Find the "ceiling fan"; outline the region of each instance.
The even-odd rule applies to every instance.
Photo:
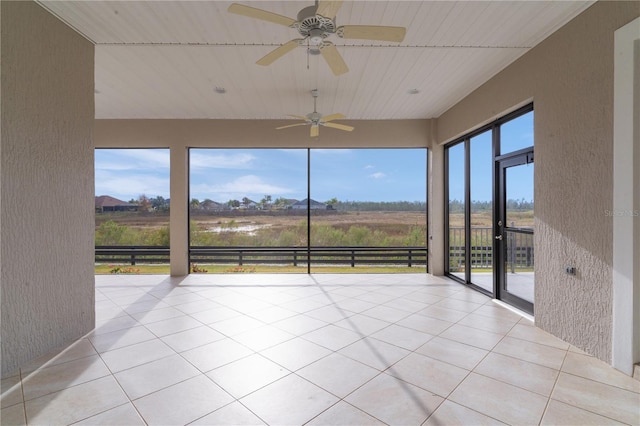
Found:
[[[349,71],[348,67],[334,44],[326,40],[331,35],[336,33],[339,38],[399,42],[403,41],[406,31],[405,27],[357,25],[348,25],[336,27],[335,17],[343,1],[316,0],[315,5],[302,8],[295,19],[267,11],[236,3],[231,4],[228,9],[229,12],[282,25],[296,29],[303,38],[293,39],[272,51],[256,62],[260,65],[267,66],[297,47],[307,45],[309,54],[321,54],[335,75],[340,75]]]
[[[316,103],[318,95],[318,90],[314,88],[311,92],[314,99],[314,111],[305,116],[293,115],[288,116],[306,121],[304,123],[300,123],[278,127],[276,128],[277,130],[300,126],[310,125],[310,137],[315,137],[319,136],[319,126],[324,126],[341,130],[348,131],[354,130],[354,127],[330,122],[332,121],[346,118],[343,114],[339,113],[332,114],[324,116],[316,111]]]

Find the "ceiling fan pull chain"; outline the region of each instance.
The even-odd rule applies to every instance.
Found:
[[[313,89],[311,92],[312,96],[314,100],[314,109],[313,113],[316,114],[317,112],[317,107],[316,109],[317,103],[318,91],[317,89]]]
[[[306,38],[307,44],[307,53],[306,57],[307,63],[307,70],[311,69],[310,68],[310,58],[309,60],[310,52],[310,48],[309,39],[308,37]]]

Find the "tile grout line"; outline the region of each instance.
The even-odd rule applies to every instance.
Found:
[[[501,422],[502,421],[496,418],[485,413],[480,412],[472,408],[449,399],[452,394],[460,387],[465,380],[470,377],[472,373],[478,374],[480,373],[475,373],[475,369],[489,356],[489,354],[493,353],[493,349],[507,336],[506,332],[501,339],[489,350],[487,352],[477,364],[468,372],[463,379],[459,381],[459,382],[449,393],[445,398],[445,401],[449,401],[455,404],[457,404],[473,411]],[[466,317],[466,316],[455,323],[453,324],[459,324],[457,323]],[[517,323],[515,323],[510,330],[514,328]],[[435,410],[431,415],[437,411]],[[496,379],[491,378],[495,381]],[[443,332],[445,331],[447,330],[443,330]],[[440,337],[443,338],[445,337]],[[462,342],[457,342],[460,343]],[[478,348],[481,349],[483,348]]]
[[[436,411],[447,401],[457,404],[456,402],[449,400],[449,398],[454,391],[470,376],[473,371],[473,369],[467,370],[468,372],[449,393],[445,396],[443,396],[443,401],[433,411],[425,420],[423,423],[433,416]],[[443,333],[454,325],[459,323],[455,322],[448,327],[437,335],[434,337],[439,337],[445,339],[447,339],[441,336],[442,332]],[[431,357],[413,351],[411,353],[423,356],[437,361],[446,363],[445,361],[441,361]],[[460,405],[468,409],[470,409],[483,415],[489,417],[487,414],[481,413],[477,411],[463,405],[459,404]],[[486,358],[491,351],[487,351],[487,353],[483,357],[476,365],[478,365],[485,358]],[[466,370],[465,368],[460,367],[456,365],[447,363],[449,365],[460,368]],[[425,389],[426,390],[436,395],[438,395],[435,392]],[[459,320],[459,321],[466,317],[466,316]],[[453,340],[454,342],[461,343]],[[481,347],[477,349],[482,349]]]
[[[540,425],[546,414],[554,392],[556,387],[565,362],[569,351],[568,347],[564,354],[563,360],[558,371],[558,373],[555,379],[548,398],[544,409],[541,417],[538,422],[538,425]]]
[[[363,386],[384,374],[397,380],[403,383],[406,383],[406,385],[402,385],[405,389],[408,385],[415,386],[396,377],[390,375],[386,372],[394,365],[406,358],[410,355],[415,353],[415,350],[408,350],[394,344],[390,344],[397,347],[408,351],[408,353],[398,360],[392,364],[388,366],[383,370],[376,369],[380,372],[368,380],[361,384],[350,392],[344,397],[339,397],[331,392],[330,392],[316,384],[312,383],[313,385],[317,386],[326,391],[337,397],[338,397],[338,401],[330,407],[313,417],[316,418],[321,414],[337,404],[342,401],[361,411],[374,418],[381,421],[381,420],[369,413],[351,404],[344,399],[347,397],[363,387]],[[366,339],[371,338],[377,340],[379,340],[375,338],[370,335],[363,336],[365,333],[360,331],[356,332],[361,335],[361,338],[357,341],[364,341],[370,348],[370,344],[367,344]],[[383,330],[388,328],[393,325],[397,325],[397,322],[413,314],[408,312],[406,315],[392,323],[380,330],[376,331],[376,333]],[[369,310],[374,309],[381,306],[385,306],[386,307],[385,303],[389,303],[387,302],[379,303],[375,306],[362,312],[366,312]],[[348,320],[352,315],[343,319],[348,322],[352,322]],[[352,325],[358,330],[359,330],[356,324]],[[397,300],[403,296],[396,298],[390,300]],[[339,311],[344,311],[342,308],[338,307]],[[337,304],[333,301],[332,306],[334,306]],[[370,318],[374,318],[365,314],[364,315]],[[333,353],[338,353],[338,351],[333,351]],[[378,317],[373,319],[379,319]],[[385,319],[384,322],[388,322]],[[331,323],[335,325],[335,322]],[[339,349],[344,349],[344,347],[343,347]],[[388,342],[383,342],[388,344]],[[302,378],[306,380],[303,376]],[[313,418],[310,420],[309,421],[313,420]],[[353,342],[352,344],[357,342]],[[354,360],[358,362],[360,361]],[[386,422],[381,422],[384,423]]]
[[[19,369],[19,377],[20,389],[23,407],[23,412],[25,423],[27,426],[29,424],[29,420],[27,416],[27,403],[25,398],[24,391],[23,374],[22,369]]]
[[[116,377],[115,374],[109,366],[102,357],[102,353],[99,352],[93,343],[88,339],[87,339],[94,349],[105,366],[109,372],[114,381],[115,381],[130,405],[131,405],[142,421],[146,424],[149,424],[139,411],[137,407],[133,402],[122,386],[120,382]],[[127,346],[132,346],[131,344]],[[104,352],[109,352],[108,350]],[[94,417],[91,416],[87,418]],[[112,409],[117,407],[113,407]]]
[[[449,396],[469,377],[473,370],[467,370],[468,372],[448,394],[444,396],[442,401],[427,417],[422,423],[423,424],[428,421],[445,402],[449,401]],[[391,368],[395,365],[402,360],[407,358],[409,355],[414,354],[420,355],[437,361],[444,362],[428,356],[429,355],[424,355],[416,352],[417,348],[408,354],[400,360],[388,367],[385,371],[389,370]],[[433,336],[436,337],[444,338],[440,335],[455,325],[459,323],[463,319],[467,317],[471,312],[465,312],[466,315],[457,321],[452,323],[438,334]],[[433,306],[445,300],[449,299],[452,296],[450,295],[445,297],[440,301],[435,304],[431,304],[428,306]],[[434,392],[423,388],[426,392],[427,391],[435,395],[438,395]],[[447,363],[447,364],[452,365],[459,368],[465,369],[456,365]],[[491,352],[487,350],[487,354],[484,355],[483,359]],[[487,415],[483,413],[479,413],[485,416]],[[401,379],[396,377],[396,379],[401,380]],[[459,404],[463,407],[464,405]],[[448,309],[450,308],[442,307]],[[424,344],[420,346],[421,348]],[[464,407],[469,409],[469,407]],[[474,411],[478,412],[475,409]],[[425,344],[427,343],[429,342],[425,342]],[[481,362],[480,360],[478,364]],[[456,402],[450,401],[454,403]],[[417,387],[422,388],[420,387],[420,386]],[[434,338],[430,339],[431,340]],[[457,342],[460,343],[462,342]],[[478,348],[481,349],[483,348]],[[394,377],[396,376],[391,376]]]

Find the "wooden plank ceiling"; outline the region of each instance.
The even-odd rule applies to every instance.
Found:
[[[407,27],[406,37],[402,43],[345,40],[333,35],[329,38],[338,48],[351,71],[335,77],[321,56],[308,55],[305,47],[298,47],[267,67],[256,65],[258,59],[285,42],[300,37],[295,29],[228,13],[229,1],[38,1],[41,5],[96,45],[95,62],[96,118],[203,118],[226,119],[284,119],[289,114],[303,115],[313,110],[312,89],[319,89],[318,111],[325,114],[341,112],[351,119],[416,119],[437,117],[593,3],[589,1],[362,1],[343,1],[337,14],[336,25],[386,25]],[[314,2],[297,0],[239,2],[296,19],[298,11]],[[216,88],[224,88],[225,94],[217,93]]]

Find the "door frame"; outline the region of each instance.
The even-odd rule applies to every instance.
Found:
[[[612,285],[613,301],[612,363],[613,367],[629,375],[634,375],[634,368],[639,371],[640,353],[640,266],[636,260],[640,251],[640,222],[638,216],[640,212],[640,174],[638,167],[640,156],[640,121],[638,117],[640,113],[640,103],[637,99],[640,92],[640,77],[637,71],[640,60],[640,16],[614,32],[615,55],[614,66],[614,107],[613,202],[612,210],[613,232],[613,281]]]
[[[534,149],[531,147],[525,149],[516,151],[505,155],[496,157],[494,163],[494,180],[495,184],[494,193],[494,239],[493,243],[494,257],[494,293],[496,299],[505,301],[507,303],[532,315],[534,312],[534,303],[521,298],[508,291],[506,276],[506,262],[504,244],[506,244],[505,234],[506,222],[506,205],[507,201],[506,192],[506,181],[505,171],[509,168],[530,164],[534,164]]]

